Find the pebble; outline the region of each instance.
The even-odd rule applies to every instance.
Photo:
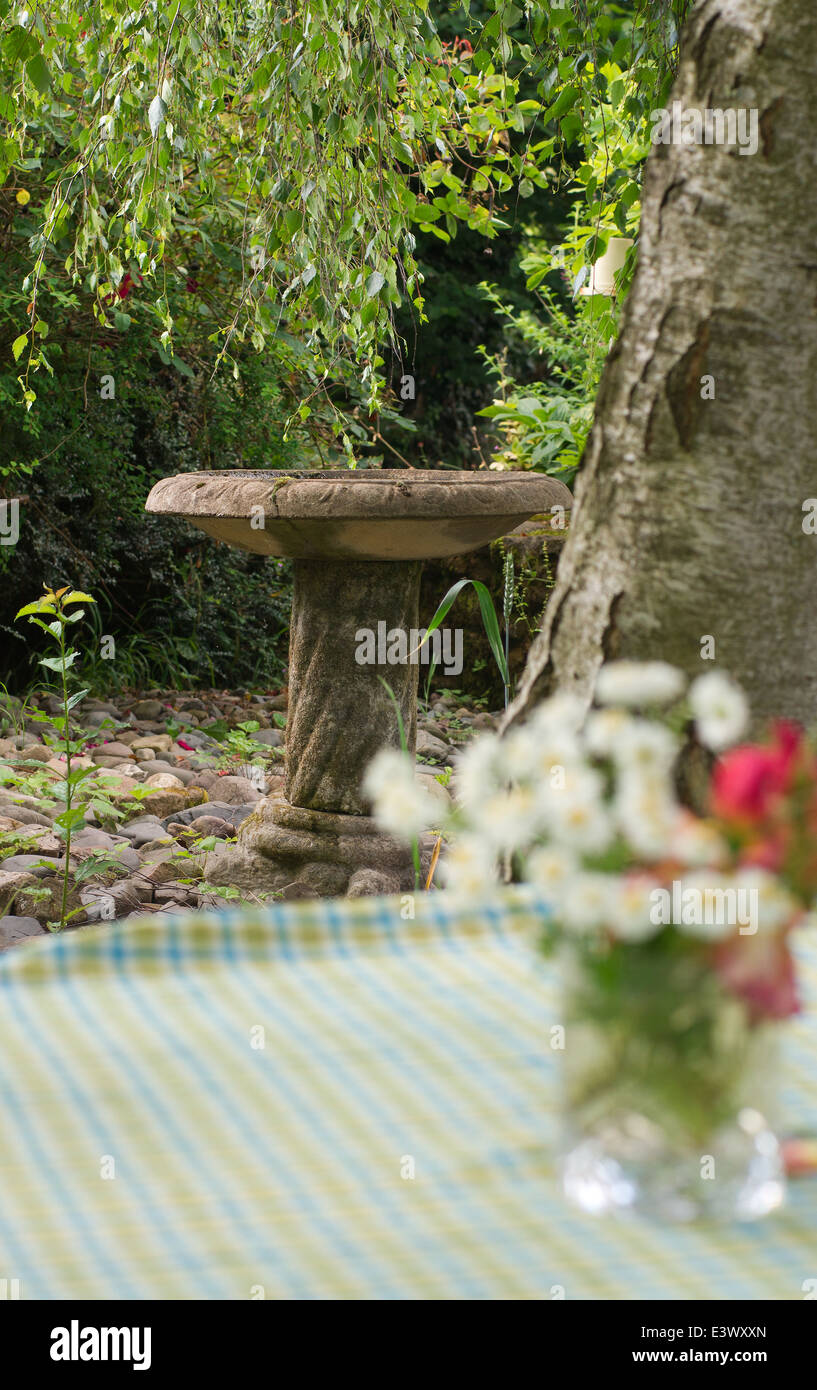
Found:
[[[239,806],[256,802],[261,799],[261,794],[246,777],[238,777],[228,775],[217,779],[215,786],[218,793],[218,798],[221,803]]]
[[[123,837],[114,835],[92,827],[87,827],[76,833],[72,836],[72,848],[85,847],[96,849],[114,850],[119,844],[128,843]]]
[[[10,905],[20,892],[26,888],[36,884],[36,879],[30,872],[7,870],[3,868],[0,872],[0,910]]]
[[[139,720],[158,720],[164,712],[163,706],[159,700],[148,699],[139,701],[131,707],[130,713],[133,718]]]
[[[97,763],[102,759],[114,759],[131,761],[131,748],[127,745],[118,741],[111,741],[103,744],[99,747],[92,750],[91,755],[92,760]]]
[[[50,863],[43,865],[42,861],[44,857],[42,854],[17,854],[8,857],[2,861],[2,873],[31,873],[38,877],[42,877],[54,872],[54,865]]]
[[[39,761],[47,763],[52,756],[52,750],[44,744],[39,743],[26,746],[21,751],[20,755],[22,759]]]
[[[167,909],[185,910],[194,900],[193,895],[186,893],[182,885],[167,884],[157,887],[154,891],[154,901],[161,904]]]
[[[142,803],[143,807],[151,813],[161,818],[183,811],[187,807],[186,794],[182,791],[178,791],[155,788]]]
[[[127,823],[121,827],[121,834],[128,839],[135,848],[139,848],[155,838],[163,828],[161,820],[156,815],[142,816]]]
[[[284,737],[282,731],[278,728],[269,727],[267,728],[261,728],[250,735],[252,740],[261,744],[272,747],[281,747],[284,743]]]
[[[192,749],[208,750],[212,750],[220,755],[222,751],[221,746],[216,740],[209,736],[199,732],[191,731],[180,736],[176,741],[176,745],[181,751],[185,751],[182,744],[188,744]]]
[[[416,741],[416,755],[443,761],[450,761],[452,754],[452,748],[440,739],[423,729],[418,729]]]
[[[164,751],[169,752],[173,747],[173,743],[169,735],[157,733],[153,735],[137,735],[132,739],[131,748],[135,750],[142,749],[148,749],[157,752]]]
[[[9,915],[0,917],[0,950],[4,950],[20,941],[47,933],[47,929],[43,926],[34,917]]]
[[[178,833],[189,835],[193,833],[199,836],[214,836],[218,838],[231,838],[235,833],[235,828],[231,822],[220,817],[209,814],[200,816],[187,825],[181,822],[171,822],[167,828],[170,834]]]
[[[24,798],[20,803],[14,802],[0,801],[0,815],[10,817],[24,825],[39,825],[50,828],[51,820],[36,809],[30,807],[24,804],[28,798]]]
[[[235,806],[215,801],[210,801],[199,806],[191,807],[175,816],[169,817],[163,823],[163,829],[167,830],[170,820],[187,825],[197,820],[200,816],[217,815],[231,825],[237,828],[255,808],[254,803]]]
[[[16,830],[23,830],[23,822],[16,819],[4,816],[0,816],[0,835],[8,834]],[[28,834],[33,833],[30,826],[28,831],[22,832]]]
[[[287,711],[288,693],[285,688],[274,695],[220,692],[199,696],[147,692],[142,699],[132,693],[119,704],[86,697],[72,718],[72,732],[88,746],[71,763],[97,770],[108,797],[129,819],[114,823],[88,805],[84,810],[85,825],[72,836],[70,870],[98,853],[112,856],[127,876],[114,878],[115,869],[100,869],[99,874],[72,886],[71,904],[83,908],[71,926],[87,921],[114,922],[134,912],[152,912],[160,922],[195,905],[223,910],[225,901],[179,880],[197,877],[196,859],[179,857],[179,851],[201,837],[230,841],[266,793],[273,798],[283,793],[283,764],[286,730],[275,722],[275,711]],[[63,804],[10,788],[0,792],[0,828],[7,849],[19,848],[0,864],[0,934],[0,950],[45,932],[42,923],[59,912],[59,892],[65,863],[64,842],[53,834],[52,823]],[[453,763],[471,728],[494,728],[499,716],[472,713],[454,697],[440,695],[418,721],[417,754],[439,765]],[[65,759],[59,755],[59,734],[49,725],[26,718],[23,732],[0,739],[0,755],[12,763],[31,762],[65,777]],[[226,757],[226,748],[200,725],[216,722],[231,729],[250,719],[260,726],[250,737],[257,750],[255,762]],[[396,891],[396,880],[365,869],[348,885],[352,895]],[[451,806],[451,793],[435,780],[434,767],[417,765],[417,781],[440,808]],[[310,896],[338,890],[332,865],[301,888]],[[26,888],[47,889],[49,896],[41,901],[24,897]],[[36,916],[15,916],[14,905]],[[137,805],[131,794],[138,789],[143,799]]]
[[[104,725],[109,725],[120,717],[117,713],[113,715],[105,710],[100,709],[93,710],[88,713],[83,712],[83,721],[86,727],[93,728],[98,728]]]
[[[439,782],[431,771],[427,773],[418,767],[416,771],[416,780],[419,786],[444,810],[450,810],[453,803],[451,795],[445,786]]]
[[[171,772],[162,772],[148,775],[144,784],[146,788],[150,787],[165,790],[184,790],[184,785],[182,781]]]

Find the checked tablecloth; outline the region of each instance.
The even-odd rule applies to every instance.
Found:
[[[346,1299],[802,1299],[817,1270],[817,1178],[793,1182],[787,1208],[760,1225],[669,1229],[639,1219],[593,1220],[566,1207],[553,1172],[559,1057],[550,1048],[550,1026],[560,1021],[556,971],[534,950],[540,904],[521,888],[470,912],[441,893],[418,899],[416,921],[401,920],[399,900],[326,901],[93,928],[17,948],[0,956],[0,1290],[19,1298]],[[804,931],[799,944],[808,1008],[787,1028],[781,1084],[788,1132],[817,1132],[817,948]]]

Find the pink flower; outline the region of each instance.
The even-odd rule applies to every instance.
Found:
[[[176,741],[179,746],[187,751],[195,751],[193,747],[188,743],[180,737]]]
[[[798,1012],[800,1005],[797,993],[794,961],[784,936],[760,933],[754,936],[735,936],[716,948],[714,954],[715,968],[723,984],[729,991],[747,1004],[753,1022],[784,1019]]]

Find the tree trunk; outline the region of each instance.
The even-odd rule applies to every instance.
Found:
[[[655,144],[646,165],[638,271],[624,311],[621,332],[607,362],[576,493],[577,503],[554,590],[509,717],[512,722],[553,689],[572,690],[589,699],[597,672],[604,660],[662,658],[694,675],[717,664],[742,682],[758,719],[781,714],[810,724],[817,716],[817,535],[809,533],[807,500],[817,498],[817,136],[813,125],[817,85],[817,13],[814,0],[703,0],[687,23],[674,98],[686,109],[755,108],[760,148],[750,156],[720,145]],[[714,400],[704,381],[714,378]]]

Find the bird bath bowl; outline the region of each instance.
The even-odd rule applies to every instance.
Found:
[[[401,470],[270,471],[228,470],[182,474],[158,482],[146,502],[148,512],[184,517],[213,537],[248,551],[293,559],[293,598],[291,623],[285,793],[283,800],[268,799],[242,825],[235,850],[220,852],[206,869],[210,881],[258,890],[281,891],[289,897],[399,891],[414,886],[414,862],[403,844],[379,832],[360,786],[367,765],[382,746],[399,746],[398,714],[383,681],[392,689],[412,755],[416,736],[417,654],[401,664],[359,662],[361,632],[404,632],[406,639],[419,628],[419,584],[423,560],[461,555],[503,536],[534,515],[571,510],[571,493],[560,481],[534,473]]]

